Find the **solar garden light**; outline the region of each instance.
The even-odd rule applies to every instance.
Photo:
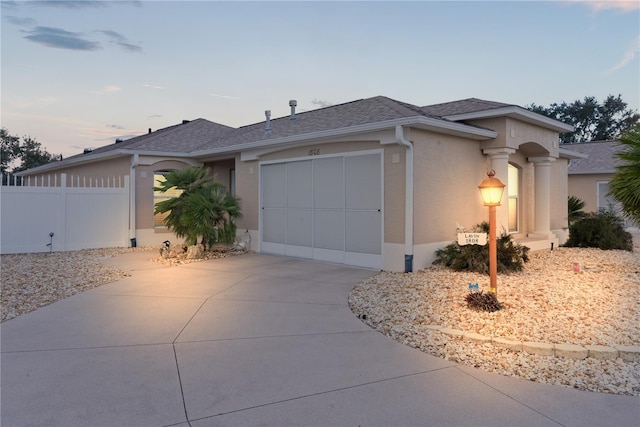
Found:
[[[489,254],[490,286],[488,291],[494,293],[497,299],[497,256],[496,233],[496,207],[500,205],[505,185],[498,179],[494,177],[496,171],[492,170],[486,173],[488,177],[484,179],[478,187],[480,191],[484,206],[489,207]]]

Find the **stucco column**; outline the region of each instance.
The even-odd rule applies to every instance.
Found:
[[[508,185],[508,170],[509,156],[517,151],[512,148],[502,147],[500,148],[491,148],[483,149],[483,153],[489,156],[491,163],[491,167],[489,167],[495,171],[495,178],[497,178],[505,184]],[[506,189],[503,196],[501,205],[496,208],[496,218],[497,234],[499,235],[504,231],[508,230],[508,204],[505,197]]]
[[[528,237],[537,238],[555,238],[555,234],[550,231],[550,204],[551,182],[551,163],[557,159],[551,157],[529,157],[528,161],[533,163],[535,176],[534,183],[535,202],[534,215],[534,232],[528,234]]]

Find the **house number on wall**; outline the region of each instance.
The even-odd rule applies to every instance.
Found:
[[[320,154],[320,149],[316,148],[312,149],[310,149],[308,153],[309,156],[316,156]]]

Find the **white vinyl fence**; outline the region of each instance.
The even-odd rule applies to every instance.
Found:
[[[70,183],[68,187],[66,173],[52,179],[26,180],[19,185],[2,185],[0,192],[0,253],[5,254],[13,253],[56,252],[90,248],[121,247],[129,247],[129,177],[97,178],[70,177]]]

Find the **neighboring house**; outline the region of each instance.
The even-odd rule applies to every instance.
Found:
[[[20,173],[25,176],[57,174],[100,176],[130,175],[131,195],[130,235],[141,245],[154,245],[168,238],[161,221],[154,221],[154,203],[162,196],[153,192],[154,183],[167,171],[197,164],[211,168],[213,175],[241,198],[244,218],[238,223],[238,233],[250,232],[252,250],[396,271],[421,268],[431,265],[436,250],[456,239],[456,224],[469,228],[488,219],[488,209],[482,205],[478,186],[491,168],[507,187],[498,211],[498,224],[520,241],[534,249],[548,248],[566,240],[567,216],[567,167],[574,154],[559,147],[559,133],[572,131],[573,127],[513,105],[473,99],[421,107],[378,96],[296,114],[294,101],[290,102],[292,115],[272,120],[267,110],[265,121],[235,129],[199,118]]]
[[[585,202],[584,212],[595,212],[601,209],[621,211],[620,204],[608,194],[609,190],[609,182],[616,171],[616,166],[621,165],[622,161],[615,155],[623,147],[616,141],[593,141],[589,142],[563,145],[561,146],[581,155],[581,157],[572,159],[569,164],[568,175],[568,181],[569,195],[577,197]],[[632,225],[629,221],[628,226]]]

